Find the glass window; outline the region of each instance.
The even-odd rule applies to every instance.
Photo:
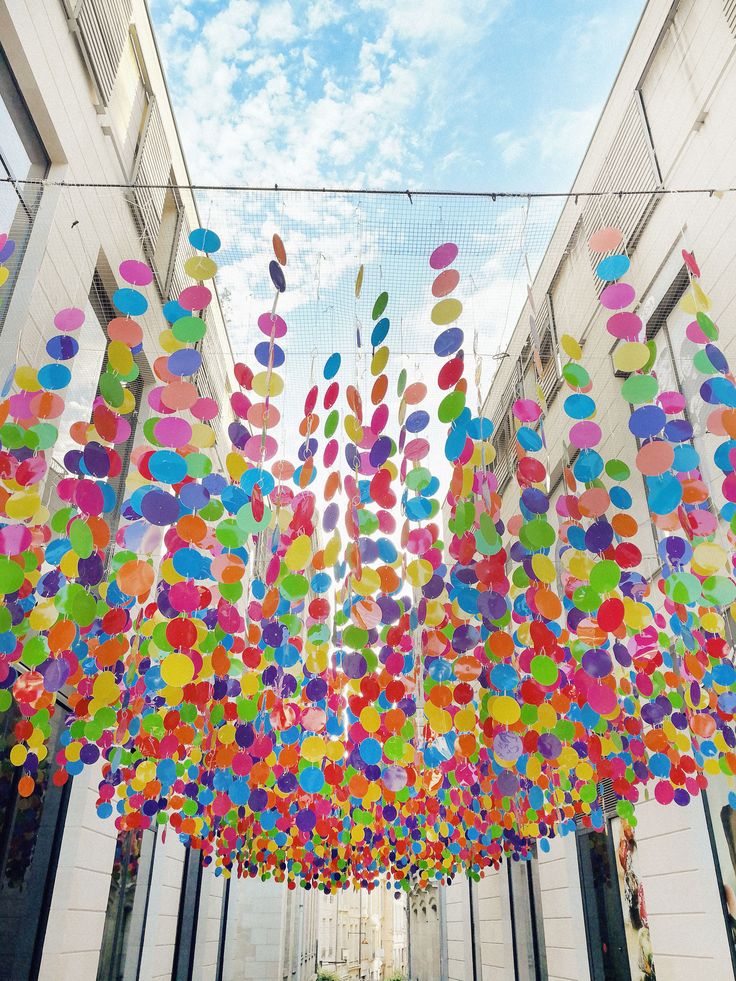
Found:
[[[187,847],[183,869],[172,975],[172,981],[190,981],[193,973],[196,934],[202,883],[202,851]]]
[[[616,864],[611,837],[607,833],[589,829],[580,829],[576,835],[585,927],[591,977],[592,981],[628,981],[631,977],[628,952]]]
[[[37,977],[54,886],[71,782],[59,787],[52,780],[57,769],[56,756],[67,713],[58,703],[51,720],[51,733],[46,757],[38,763],[35,789],[29,797],[18,796],[18,783],[23,771],[10,763],[10,751],[16,743],[15,726],[22,718],[15,705],[0,716],[0,949],[2,953],[2,976],[20,981]]]
[[[0,48],[0,178],[10,178],[17,183],[0,183],[0,264],[8,270],[6,280],[0,289],[0,331],[4,322],[10,296],[26,246],[41,193],[41,186],[21,183],[29,179],[41,179],[48,173],[49,159],[3,52]]]
[[[548,976],[547,972],[543,918],[541,914],[541,899],[538,878],[538,870],[536,858],[525,861],[507,861],[511,910],[511,920],[515,970],[517,981],[546,981]]]
[[[121,832],[117,839],[97,976],[98,981],[127,981],[137,978],[145,929],[146,912],[149,894],[156,840],[155,830],[141,830]]]
[[[714,856],[726,929],[734,968],[736,973],[736,809],[730,801],[736,802],[733,792],[729,793],[729,787],[724,778],[713,778],[709,782],[707,791],[704,795],[706,813]]]

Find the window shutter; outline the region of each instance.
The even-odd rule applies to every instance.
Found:
[[[127,38],[132,12],[132,0],[82,0],[73,17],[96,85],[104,106],[109,103],[118,69]]]

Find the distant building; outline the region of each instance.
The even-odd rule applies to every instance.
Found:
[[[377,888],[370,892],[354,889],[342,890],[331,895],[320,894],[318,906],[319,924],[319,966],[324,970],[333,973],[342,981],[384,981],[398,973],[406,972],[406,938],[407,934],[406,901],[403,896],[397,899],[383,888]]]

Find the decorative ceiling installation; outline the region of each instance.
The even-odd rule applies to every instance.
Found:
[[[337,350],[323,359],[299,413],[281,414],[288,374],[287,317],[278,313],[289,273],[287,250],[278,234],[265,264],[275,292],[257,320],[261,338],[237,368],[223,473],[214,462],[216,400],[201,396],[195,384],[220,240],[209,228],[192,231],[187,287],[163,308],[166,319],[142,441],[133,449],[120,526],[111,542],[112,481],[122,470],[119,448],[128,438],[142,329],[136,321],[151,303],[152,270],[136,259],[121,263],[106,364],[92,411],[73,424],[55,511],[50,515],[39,497],[73,369],[84,312],[74,307],[58,311],[45,363],[19,367],[0,407],[0,593],[0,708],[21,710],[11,760],[23,770],[18,792],[29,796],[60,692],[71,707],[54,780],[61,782],[102,761],[97,811],[122,829],[160,825],[201,849],[220,872],[267,876],[329,891],[351,883],[372,889],[384,876],[392,889],[445,880],[462,871],[475,877],[507,855],[525,856],[582,822],[602,827],[597,785],[609,778],[622,818],[635,822],[634,804],[648,787],[660,803],[685,804],[705,787],[708,773],[736,773],[736,675],[725,619],[736,596],[733,568],[736,391],[693,255],[682,253],[692,280],[680,306],[692,316],[686,335],[694,344],[723,486],[722,525],[712,507],[681,393],[659,390],[655,343],[646,339],[617,229],[603,228],[591,239],[618,370],[627,375],[620,396],[632,405],[629,427],[660,547],[662,573],[652,582],[642,576],[628,465],[601,455],[595,396],[579,342],[563,334],[567,443],[578,452],[563,472],[567,492],[549,505],[544,397],[515,401],[518,512],[504,525],[493,462],[492,424],[474,409],[474,364],[463,328],[463,256],[452,242],[437,242],[424,263],[435,369],[429,385],[404,368],[390,376],[392,320],[402,300],[385,290],[367,297],[362,266],[350,286],[369,324],[361,343],[370,350],[369,371],[356,385]],[[282,457],[281,425],[290,431],[299,450]],[[441,485],[439,459],[450,477]]]

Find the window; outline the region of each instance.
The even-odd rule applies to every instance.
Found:
[[[187,846],[183,868],[172,975],[172,981],[190,981],[193,974],[196,935],[202,884],[202,852]]]
[[[122,832],[118,835],[113,866],[97,976],[98,981],[126,981],[137,977],[143,945],[148,901],[156,842],[156,831],[139,829],[135,831]]]
[[[3,976],[18,981],[30,981],[38,976],[50,906],[53,892],[71,784],[70,779],[61,788],[52,781],[58,767],[56,759],[67,711],[58,702],[50,722],[51,730],[46,758],[38,762],[35,789],[29,797],[18,796],[18,783],[23,771],[10,763],[10,751],[16,743],[15,726],[22,718],[15,705],[0,716],[0,944]]]
[[[545,943],[538,870],[536,858],[525,861],[506,860],[508,878],[515,973],[516,981],[546,981],[548,976],[547,971]]]
[[[735,799],[723,777],[714,777],[709,782],[707,792],[703,794],[706,817],[715,864],[724,918],[734,971],[736,975],[736,811],[731,802]]]
[[[9,300],[26,247],[41,194],[41,186],[33,184],[23,184],[26,180],[44,178],[48,172],[49,160],[38,133],[2,50],[0,48],[0,178],[10,179],[15,183],[0,183],[0,234],[8,237],[0,246],[0,264],[8,270],[7,280],[0,290],[0,331],[4,322]]]
[[[625,930],[613,842],[610,834],[590,828],[578,828],[576,838],[584,917],[591,981],[624,981],[631,978]]]

